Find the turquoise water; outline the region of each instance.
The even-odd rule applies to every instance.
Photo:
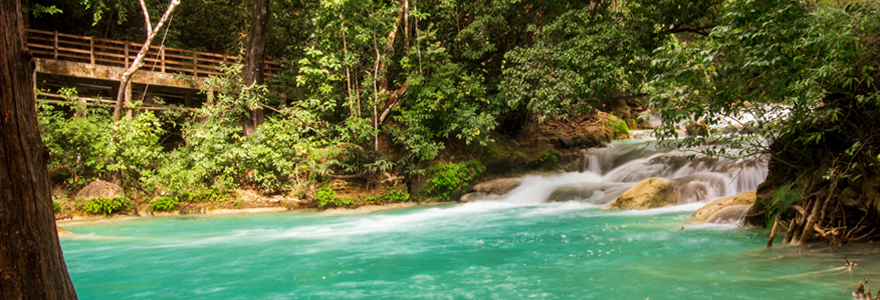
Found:
[[[193,220],[180,217],[155,217],[124,221],[61,224],[71,231],[85,236],[62,239],[62,247],[73,282],[81,299],[412,299],[851,299],[850,292],[864,276],[880,281],[877,249],[868,244],[830,251],[825,247],[808,248],[781,246],[765,249],[766,233],[726,225],[690,225],[686,217],[698,206],[694,205],[639,212],[612,212],[599,210],[593,205],[578,202],[519,204],[504,202],[478,202],[451,206],[422,207],[351,216],[329,216],[314,212],[205,216]],[[846,256],[860,264],[854,271],[832,271]]]

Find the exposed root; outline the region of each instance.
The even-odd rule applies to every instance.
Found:
[[[852,296],[856,299],[863,300],[880,300],[880,291],[878,291],[876,295],[872,297],[870,289],[868,286],[868,280],[866,277],[864,280],[860,281],[859,286],[857,290],[852,292]]]

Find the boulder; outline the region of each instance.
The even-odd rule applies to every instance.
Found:
[[[574,201],[579,200],[590,199],[594,194],[597,188],[590,186],[561,186],[553,191],[549,197],[548,197],[547,201],[551,202],[555,202]]]
[[[125,197],[125,193],[121,187],[115,184],[100,180],[95,180],[82,189],[76,194],[75,199],[80,199],[89,200],[103,197],[109,199]]]
[[[485,194],[489,194],[502,195],[507,193],[520,185],[523,181],[519,178],[502,178],[500,179],[496,179],[480,183],[475,186],[474,189],[477,192]]]
[[[699,209],[691,215],[691,219],[695,222],[699,223],[726,222],[735,222],[743,219],[750,208],[756,200],[756,191],[749,191],[737,195],[721,198],[713,201]]]
[[[604,209],[647,209],[663,207],[677,204],[678,200],[677,194],[676,182],[670,179],[659,177],[651,177],[643,180],[631,188],[627,190],[615,201],[601,208]]]

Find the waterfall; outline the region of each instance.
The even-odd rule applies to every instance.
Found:
[[[582,154],[580,169],[584,172],[572,172],[548,176],[526,176],[520,186],[501,197],[501,201],[512,204],[535,204],[558,201],[576,201],[599,205],[603,205],[612,202],[624,192],[643,179],[651,177],[662,177],[672,179],[678,187],[680,204],[704,202],[753,190],[767,177],[767,159],[762,157],[745,159],[735,158],[711,157],[703,155],[698,152],[659,148],[654,141],[615,141],[611,147],[590,149]]]

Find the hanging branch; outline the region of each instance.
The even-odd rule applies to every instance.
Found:
[[[115,122],[119,121],[121,117],[121,113],[127,92],[131,79],[134,74],[143,64],[147,53],[154,39],[161,28],[168,19],[176,6],[180,4],[180,0],[172,0],[163,16],[160,19],[153,29],[150,28],[149,14],[144,0],[140,0],[146,22],[147,30],[147,38],[137,56],[129,68],[124,72],[120,81],[120,86],[114,111],[113,121]]]

